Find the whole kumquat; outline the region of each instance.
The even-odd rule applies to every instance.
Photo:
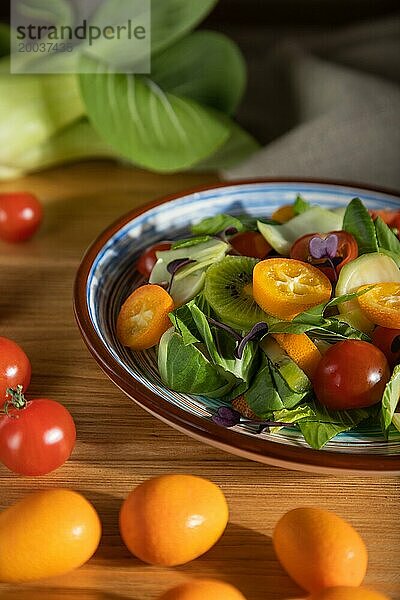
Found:
[[[222,535],[228,520],[228,507],[223,492],[212,482],[202,478],[188,475],[166,475],[147,480],[132,491],[122,505],[120,513],[120,530],[122,538],[131,553],[147,563],[165,566],[173,566],[186,563],[200,556],[212,547]]]
[[[342,586],[338,587],[327,588],[308,597],[307,600],[388,600],[390,599],[380,593],[365,587],[355,587]]]
[[[230,584],[215,580],[195,580],[186,582],[170,590],[161,596],[158,600],[246,600],[242,593],[240,592]]]
[[[342,586],[359,586],[365,577],[368,559],[367,550],[362,538],[352,526],[334,513],[325,510],[313,508],[297,508],[286,513],[278,522],[273,533],[273,544],[278,558],[284,568],[295,582],[307,591],[315,593],[327,587]]]
[[[101,526],[99,518],[94,508],[82,495],[67,489],[52,489],[31,494],[5,510],[0,515],[0,582],[24,582],[61,575],[81,566],[91,558],[98,546],[101,534]]]

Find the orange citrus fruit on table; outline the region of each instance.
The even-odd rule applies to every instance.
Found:
[[[355,587],[341,586],[339,587],[327,588],[308,597],[306,600],[391,600],[380,593],[365,587]]]
[[[200,556],[212,547],[224,532],[228,519],[228,506],[223,493],[217,485],[203,478],[187,475],[166,475],[147,480],[132,491],[122,505],[120,513],[120,530],[122,538],[131,553],[147,563],[165,566],[173,566],[186,563]]]
[[[400,329],[400,283],[392,282],[375,284],[370,290],[357,298],[360,307],[364,315],[373,323],[387,328]],[[359,287],[359,291],[372,286],[367,285]]]
[[[138,351],[147,349],[156,345],[162,336],[172,325],[168,315],[174,308],[174,303],[172,298],[168,292],[158,285],[146,284],[136,289],[128,298],[124,303],[120,311],[117,321],[117,334],[118,338],[123,345]]]
[[[278,559],[293,580],[304,589],[313,593],[327,587],[342,586],[357,586],[361,584],[366,574],[368,558],[366,546],[357,531],[347,522],[335,514],[325,510],[313,508],[297,508],[286,513],[278,522],[273,533],[273,543]]]
[[[316,345],[312,341],[306,334],[273,334],[273,337],[285,351],[288,355],[306,374],[311,380],[319,363],[322,357],[322,356]]]
[[[101,537],[101,525],[97,513],[91,504],[80,494],[66,489],[53,489],[32,494],[0,513],[0,582],[23,582],[56,576],[77,568],[89,560],[97,548]]]
[[[168,591],[159,598],[159,600],[246,600],[244,596],[235,588],[230,584],[215,580],[194,580],[182,584]]]
[[[318,269],[301,261],[293,259],[277,258],[271,258],[260,262],[255,265],[253,272],[253,296],[257,304],[267,313],[284,320],[290,320],[302,312],[312,307],[328,301],[331,297],[332,287],[328,278]]]

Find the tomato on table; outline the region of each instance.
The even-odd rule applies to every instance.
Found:
[[[394,282],[387,282],[385,283],[377,283],[368,291],[357,298],[358,303],[365,316],[373,323],[382,327],[400,329],[400,283]],[[371,286],[366,285],[360,287],[357,291],[361,291]]]
[[[0,337],[0,406],[6,399],[6,390],[9,388],[14,388],[18,385],[21,385],[24,391],[28,388],[31,377],[31,365],[29,360],[25,353],[20,346],[13,341],[4,337]]]
[[[172,242],[166,241],[162,241],[146,249],[138,260],[136,264],[136,268],[144,277],[149,278],[149,277],[154,266],[157,261],[156,253],[159,251],[163,251],[171,249]]]
[[[41,205],[37,198],[33,194],[26,192],[14,192],[0,194],[0,238],[11,243],[16,243],[26,241],[34,235],[42,222],[43,214]]]
[[[72,417],[64,406],[53,400],[45,398],[28,401],[24,398],[20,385],[16,390],[12,390],[4,407],[5,413],[0,419],[0,461],[13,472],[23,475],[30,476],[44,475],[53,471],[66,462],[70,456],[74,447],[76,439],[76,428]]]
[[[385,355],[391,368],[400,363],[400,329],[387,328],[378,326],[375,329],[373,333],[372,340],[373,344],[379,348]]]
[[[159,341],[161,337],[172,325],[168,315],[174,308],[174,303],[172,298],[169,293],[160,286],[152,284],[146,284],[136,289],[128,298],[123,305],[119,314],[117,321],[117,336],[122,344],[134,350],[144,350],[155,346]]]
[[[263,259],[267,256],[272,249],[261,233],[253,231],[246,231],[234,235],[229,241],[234,250],[241,255],[251,257]]]
[[[314,233],[305,235],[299,238],[293,245],[290,252],[290,257],[307,263],[311,263],[318,268],[332,281],[336,281],[337,278],[331,266],[327,265],[327,258],[315,259],[310,252],[310,243],[313,238],[320,238],[322,241],[332,235],[336,235],[338,242],[336,256],[332,259],[335,265],[336,275],[348,263],[358,257],[358,247],[356,239],[350,234],[344,231],[333,231],[326,234]]]
[[[390,377],[390,369],[386,358],[380,349],[369,343],[364,341],[349,339],[335,344],[323,355],[316,369],[313,382],[316,395],[320,403],[330,409],[345,410],[355,408],[363,408],[378,403],[382,398],[385,386]]]

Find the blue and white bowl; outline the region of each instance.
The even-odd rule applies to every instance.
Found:
[[[122,346],[117,339],[115,324],[122,303],[142,280],[135,268],[136,261],[147,247],[163,239],[173,239],[185,235],[191,225],[205,217],[220,213],[239,214],[245,212],[252,216],[268,216],[281,205],[291,203],[299,193],[310,202],[327,207],[345,207],[353,197],[360,197],[367,207],[373,209],[400,209],[400,198],[396,195],[370,189],[331,183],[280,181],[257,181],[202,188],[159,201],[125,216],[100,235],[87,252],[78,271],[75,288],[75,311],[78,324],[84,339],[95,358],[113,382],[142,407],[156,417],[191,436],[228,451],[251,459],[279,466],[321,472],[362,472],[368,474],[400,474],[400,433],[394,433],[387,442],[377,428],[360,427],[354,432],[341,434],[319,451],[310,449],[296,427],[284,428],[279,434],[264,433],[258,434],[253,426],[241,424],[231,429],[225,429],[212,422],[212,416],[220,405],[216,400],[173,392],[163,385],[158,374],[155,350],[135,353]]]

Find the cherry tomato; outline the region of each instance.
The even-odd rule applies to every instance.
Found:
[[[261,259],[265,258],[272,248],[260,233],[252,231],[248,231],[239,233],[233,236],[229,241],[235,251],[244,256],[252,257]]]
[[[0,407],[6,399],[6,392],[7,388],[14,388],[18,385],[22,385],[23,390],[26,390],[29,385],[31,376],[31,365],[29,360],[24,351],[14,341],[0,336]]]
[[[316,395],[320,403],[331,409],[339,409],[363,408],[377,403],[381,400],[385,386],[390,377],[390,369],[385,356],[379,349],[367,342],[351,339],[337,343],[327,350],[320,361],[316,369],[313,382]]]
[[[395,228],[400,231],[400,211],[382,210],[378,210],[374,211],[370,211],[372,218],[375,219],[379,216],[389,227]]]
[[[311,263],[318,268],[332,281],[337,281],[334,273],[332,267],[327,266],[327,259],[314,259],[310,254],[309,247],[311,239],[317,237],[324,239],[330,235],[335,234],[338,238],[338,247],[336,256],[333,260],[336,268],[337,275],[344,265],[358,257],[358,247],[357,242],[352,235],[344,231],[335,231],[325,234],[314,233],[305,235],[299,238],[293,245],[290,252],[290,257],[305,262]]]
[[[374,330],[372,339],[374,345],[378,347],[385,355],[392,369],[396,364],[400,363],[400,329],[391,329],[378,326]]]
[[[70,456],[76,442],[76,431],[73,419],[67,409],[56,401],[49,399],[37,399],[27,402],[22,394],[15,390],[13,397],[7,411],[0,419],[0,461],[13,472],[23,475],[30,476],[44,475],[60,467]]]
[[[8,242],[15,243],[27,240],[33,236],[41,224],[43,214],[41,205],[36,197],[32,194],[25,192],[7,193],[0,194],[0,238]]]
[[[172,242],[167,241],[163,241],[156,244],[148,248],[141,256],[138,260],[136,264],[136,268],[143,276],[147,278],[149,277],[154,266],[157,261],[156,252],[161,251],[169,250],[171,248]]]

